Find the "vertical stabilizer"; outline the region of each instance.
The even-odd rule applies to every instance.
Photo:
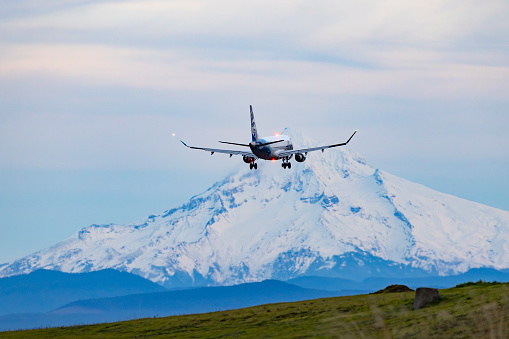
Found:
[[[256,141],[259,137],[258,136],[257,130],[255,122],[253,110],[251,104],[250,107],[251,125],[251,129],[252,141]]]

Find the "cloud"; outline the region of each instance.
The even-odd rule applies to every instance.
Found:
[[[1,20],[0,31],[5,32],[1,44],[0,82],[18,78],[45,77],[52,79],[64,79],[93,86],[100,85],[154,89],[204,91],[216,90],[233,91],[240,89],[244,91],[362,95],[383,95],[406,98],[497,98],[508,95],[509,64],[507,60],[507,44],[496,42],[507,42],[509,24],[502,13],[508,13],[509,5],[504,1],[431,1],[423,3],[390,0],[386,1],[318,1],[311,4],[305,1],[255,2],[217,1],[132,1],[76,2],[66,6],[58,1],[51,11],[17,11],[17,15]]]
[[[397,48],[402,46],[423,49],[451,47],[456,48],[466,41],[476,39],[473,49],[492,40],[507,41],[506,33],[509,25],[505,19],[509,6],[506,1],[500,0],[487,3],[482,1],[434,0],[420,3],[396,0],[382,1],[315,1],[311,3],[304,1],[251,1],[241,2],[225,0],[216,2],[202,1],[124,1],[80,2],[66,6],[55,6],[53,11],[25,10],[25,15],[15,16],[2,22],[2,29],[8,35],[25,33],[34,39],[51,38],[58,39],[66,36],[70,39],[77,39],[115,42],[113,38],[118,38],[117,44],[166,42],[170,44],[159,48],[172,48],[174,44],[192,46],[214,46],[222,48],[246,50],[311,51],[317,48],[326,53],[337,54],[362,45]],[[67,35],[58,35],[64,31]]]
[[[0,59],[0,78],[9,79],[44,77],[51,79],[64,79],[90,85],[175,90],[205,91],[216,90],[234,91],[240,87],[250,91],[280,91],[290,93],[309,93],[367,95],[381,95],[416,98],[500,97],[509,94],[509,67],[500,67],[454,63],[439,61],[434,62],[429,61],[438,58],[431,53],[424,53],[417,55],[411,52],[384,57],[394,64],[389,68],[371,70],[331,63],[294,60],[276,60],[253,58],[249,55],[238,56],[234,59],[212,60],[201,56],[193,51],[175,49],[170,51],[147,50],[140,48],[111,47],[100,45],[54,45],[21,45],[5,44],[1,47],[5,52]],[[401,59],[401,68],[395,65]]]
[[[32,121],[34,112],[40,110],[79,136],[79,126],[108,125],[111,130],[123,124],[106,113],[94,113],[80,122],[64,120],[62,116],[83,113],[83,108],[69,106],[52,110],[55,105],[35,94],[53,88],[57,102],[59,91],[88,102],[94,112],[107,111],[95,93],[99,91],[106,97],[110,94],[109,110],[123,104],[124,113],[141,117],[144,111],[142,103],[134,109],[128,106],[133,101],[111,93],[144,93],[145,101],[160,96],[171,98],[158,107],[159,114],[164,111],[171,117],[178,110],[170,110],[180,98],[186,98],[185,109],[197,118],[201,117],[209,123],[216,123],[205,111],[218,113],[216,120],[226,119],[225,106],[242,101],[265,106],[264,110],[279,114],[272,121],[282,124],[298,115],[305,124],[314,123],[307,111],[320,116],[320,121],[335,121],[342,126],[347,118],[356,129],[362,124],[374,129],[367,139],[369,143],[384,135],[398,135],[395,126],[411,126],[407,136],[422,134],[430,141],[433,123],[421,122],[434,114],[446,116],[438,141],[445,141],[448,130],[458,127],[457,137],[464,137],[474,124],[459,124],[465,106],[476,107],[475,117],[489,117],[476,124],[485,127],[497,126],[492,119],[508,120],[499,113],[509,97],[508,26],[507,16],[509,5],[506,1],[456,1],[435,0],[422,3],[390,0],[386,1],[284,1],[278,2],[256,1],[137,1],[53,2],[48,6],[12,4],[1,18],[0,59],[0,85],[5,89],[2,100],[5,106],[20,112],[27,101],[34,103],[21,119]],[[416,142],[401,144],[389,137],[387,151],[407,155],[417,148],[424,152],[427,147]],[[337,113],[342,104],[357,114],[353,117],[342,115],[338,123]],[[164,123],[150,115],[143,122]],[[506,135],[497,130],[495,137],[497,142]],[[103,114],[105,120],[99,123],[94,116]],[[486,128],[483,140],[489,140],[490,130]],[[231,126],[215,126],[227,131]],[[51,140],[52,134],[39,136]],[[24,130],[19,122],[16,130]]]

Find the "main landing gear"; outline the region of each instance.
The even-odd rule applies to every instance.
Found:
[[[255,171],[257,168],[257,163],[251,162],[250,165],[250,169],[251,171],[254,167]]]
[[[284,158],[286,159],[283,159],[283,160],[282,166],[285,170],[286,168],[291,169],[291,164],[288,159]]]

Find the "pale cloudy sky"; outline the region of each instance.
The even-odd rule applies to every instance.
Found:
[[[343,141],[356,128],[359,132],[349,147],[365,156],[373,166],[446,193],[509,210],[509,2],[505,0],[353,1],[14,1],[0,1],[0,215],[0,262],[11,260],[60,241],[92,223],[127,223],[172,207],[201,192],[242,164],[242,160],[186,150],[177,139],[199,146],[218,146],[217,139],[244,142],[249,138],[249,104],[254,106],[259,132],[267,136],[289,126],[325,143]]]

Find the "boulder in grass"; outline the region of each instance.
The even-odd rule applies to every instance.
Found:
[[[417,288],[414,303],[414,310],[417,310],[432,302],[440,300],[440,297],[438,289],[434,288],[428,288],[420,287],[422,288]]]
[[[408,292],[415,291],[404,285],[391,285],[387,287],[386,288],[373,293],[373,294],[390,293]]]

